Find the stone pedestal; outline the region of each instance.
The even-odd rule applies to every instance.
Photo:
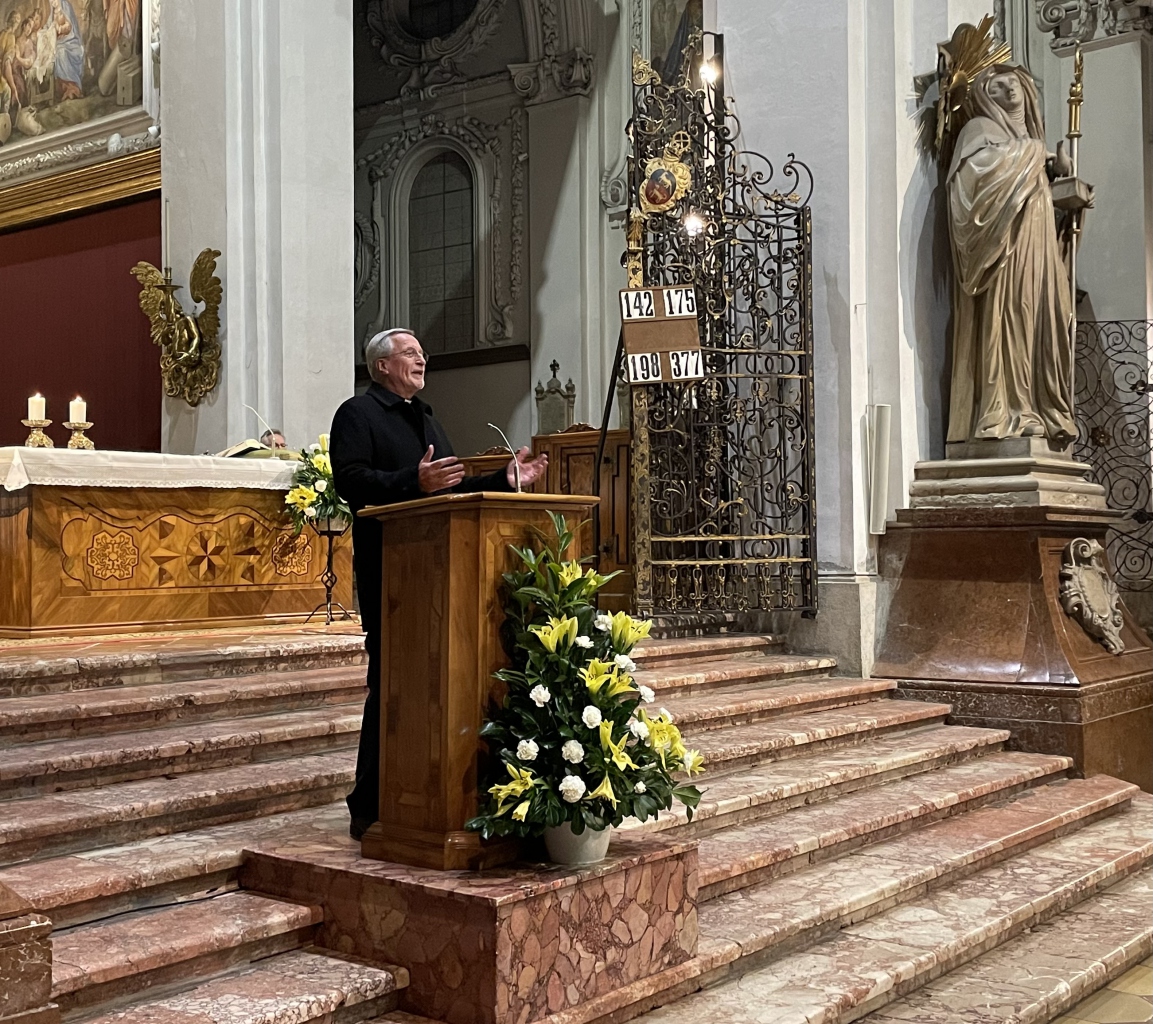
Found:
[[[912,508],[966,508],[1055,506],[1081,508],[1105,509],[1104,488],[1088,479],[1090,467],[1073,459],[1067,450],[1052,449],[1044,438],[1022,437],[948,444],[946,460],[918,462],[914,468],[914,480],[909,490]]]
[[[955,723],[1009,728],[1019,749],[1073,756],[1084,773],[1105,772],[1153,789],[1153,651],[1149,640],[1120,603],[1119,653],[1113,653],[1062,606],[1062,592],[1069,547],[1077,539],[1103,543],[1107,528],[1118,514],[1109,510],[1052,506],[901,509],[881,544],[881,574],[892,593],[873,675],[900,679],[904,696],[953,702]]]
[[[304,840],[251,854],[242,870],[241,887],[321,904],[325,913],[315,943],[344,954],[400,965],[409,971],[409,984],[402,996],[402,1009],[449,1024],[516,1024],[548,1018],[691,959],[697,953],[697,851],[695,842],[672,842],[656,838],[614,840],[605,862],[579,870],[546,864],[527,864],[478,873],[429,870],[362,858],[348,840],[328,836],[320,842]]]
[[[31,912],[31,906],[8,887],[0,883],[0,1024],[59,1024],[60,1014],[58,1006],[50,1001],[52,976],[50,935],[52,928],[51,921],[42,915]]]

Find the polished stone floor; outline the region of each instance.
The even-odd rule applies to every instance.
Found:
[[[1053,1024],[1144,1024],[1153,1020],[1153,957],[1136,966],[1056,1020]]]

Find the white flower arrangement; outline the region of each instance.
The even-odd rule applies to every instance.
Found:
[[[690,819],[701,792],[684,778],[704,769],[700,754],[687,748],[668,714],[650,715],[643,706],[656,700],[652,690],[635,682],[636,663],[630,655],[652,626],[623,613],[598,612],[590,602],[609,579],[560,556],[573,544],[574,533],[559,515],[552,516],[557,542],[540,550],[515,549],[525,567],[504,575],[505,635],[516,640],[507,649],[514,665],[497,673],[507,692],[500,706],[494,707],[481,732],[493,757],[479,814],[466,825],[484,836],[538,836],[547,828],[569,822],[576,833],[618,826],[626,816],[646,820],[678,801],[686,805]]]

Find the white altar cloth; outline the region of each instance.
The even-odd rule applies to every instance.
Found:
[[[170,488],[204,487],[287,490],[298,463],[275,458],[255,459],[116,451],[31,448],[13,446],[0,448],[0,484],[7,491],[19,490],[30,484],[61,486]]]

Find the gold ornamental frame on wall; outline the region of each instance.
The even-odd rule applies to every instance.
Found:
[[[22,182],[0,189],[0,231],[29,225],[61,215],[103,205],[159,189],[161,182],[161,154],[158,146],[132,154]]]
[[[160,186],[160,0],[103,0],[104,18],[91,22],[89,5],[76,0],[54,0],[52,17],[56,22],[55,53],[40,61],[50,26],[22,23],[15,43],[38,54],[24,76],[0,86],[8,101],[8,113],[0,116],[0,231],[8,231],[154,191]],[[15,13],[26,13],[24,0],[0,0],[0,17],[7,23]]]

